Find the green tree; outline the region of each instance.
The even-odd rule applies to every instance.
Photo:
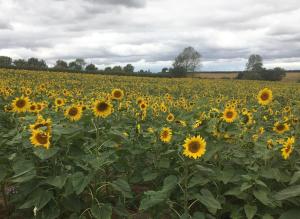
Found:
[[[85,68],[84,67],[86,64],[84,60],[85,59],[78,58],[74,61],[70,62],[68,68],[72,70],[81,71]]]
[[[64,70],[68,68],[68,63],[63,60],[57,60],[55,65],[54,68],[55,69],[57,69]]]
[[[127,64],[123,69],[124,72],[129,73],[133,73],[134,71],[134,66],[130,64]]]
[[[180,69],[184,68],[185,70],[185,72],[194,72],[196,68],[200,66],[201,61],[201,57],[200,53],[196,51],[193,47],[187,47],[176,57],[174,63],[173,62],[173,67],[179,70]]]
[[[121,66],[115,66],[112,68],[112,72],[117,73],[122,73],[123,71]]]
[[[167,73],[168,72],[168,68],[164,67],[161,71],[163,73]]]
[[[263,67],[263,60],[261,56],[257,54],[253,54],[248,58],[248,62],[246,64],[246,71],[258,71],[262,69]]]
[[[47,69],[48,67],[45,61],[44,60],[40,60],[36,58],[32,57],[33,58],[29,58],[27,61],[27,67],[33,69]]]
[[[27,61],[23,59],[16,59],[18,60],[14,60],[13,63],[15,67],[20,68],[26,68],[27,66]]]
[[[104,72],[110,73],[112,70],[112,68],[110,67],[106,67],[104,70]]]
[[[87,65],[85,68],[86,71],[97,71],[98,69],[95,65],[91,63],[92,64]]]
[[[8,67],[12,66],[12,58],[5,56],[0,56],[0,67]]]

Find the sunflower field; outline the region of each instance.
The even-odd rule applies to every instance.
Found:
[[[120,218],[167,219],[171,218],[194,219],[232,218],[295,219],[300,218],[300,122],[300,84],[295,83],[227,80],[207,80],[192,78],[152,78],[26,71],[1,69],[0,74],[0,146],[1,218],[31,218],[60,219],[93,218],[99,219]]]

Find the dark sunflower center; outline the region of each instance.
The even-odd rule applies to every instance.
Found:
[[[35,108],[35,105],[32,105],[30,108],[31,110],[35,110],[36,106]]]
[[[119,91],[115,91],[114,93],[114,97],[119,98],[121,97],[121,92]]]
[[[16,106],[19,108],[23,108],[26,104],[26,101],[22,99],[21,99],[16,102]]]
[[[145,108],[145,104],[141,104],[141,108]]]
[[[96,109],[97,107],[97,110],[101,112],[107,110],[108,108],[108,104],[104,102],[100,102],[102,103],[98,103]]]
[[[47,144],[48,140],[48,136],[46,134],[42,133],[38,133],[36,137],[36,139],[40,145],[41,143],[42,145]]]
[[[285,129],[283,128],[285,128],[283,124],[278,124],[280,125],[276,125],[278,126],[276,127],[278,131],[281,131]]]
[[[61,105],[60,104],[63,102],[61,100],[57,100],[57,104]]]
[[[189,151],[193,153],[199,152],[197,151],[200,149],[200,145],[199,142],[194,141],[192,142],[188,145],[188,147]]]
[[[248,123],[250,119],[248,115],[244,115],[244,123]]]
[[[226,114],[227,119],[228,118],[232,118],[233,116],[233,112],[232,111],[228,111]]]
[[[285,149],[285,152],[288,153],[290,151],[291,147],[289,144]]]
[[[168,131],[163,131],[162,136],[163,138],[167,138],[169,135]]]
[[[267,92],[263,92],[265,93],[262,93],[261,98],[264,102],[265,101],[269,99],[269,94]]]
[[[71,116],[76,116],[78,112],[78,109],[74,107],[73,107],[69,110],[68,114]]]

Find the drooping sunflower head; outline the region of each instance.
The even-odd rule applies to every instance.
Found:
[[[274,125],[273,129],[276,133],[281,134],[289,130],[289,124],[285,123],[276,122]]]
[[[18,113],[25,112],[29,109],[30,105],[30,101],[28,97],[25,97],[21,96],[23,97],[19,97],[15,98],[12,102],[12,105],[13,111]]]
[[[50,137],[51,137],[49,133],[39,130],[35,130],[31,132],[33,133],[32,134],[30,138],[31,143],[35,146],[41,146],[46,148],[47,149],[49,148],[50,144]]]
[[[47,132],[47,133],[51,133],[52,129],[52,122],[50,118],[49,118],[45,120],[42,116],[38,115],[38,117],[34,124],[30,125],[29,127],[32,132],[37,130],[41,130]]]
[[[96,117],[100,117],[104,118],[110,115],[113,111],[113,107],[111,103],[105,100],[96,100],[94,103],[93,110],[94,114]]]
[[[293,149],[293,145],[295,142],[295,138],[293,137],[289,137],[283,144],[283,146],[281,150],[282,154],[282,156],[285,160],[288,159],[294,148]]]
[[[270,89],[266,88],[265,88],[261,90],[260,90],[257,96],[258,103],[262,105],[267,105],[271,102],[272,102],[273,97],[272,92]]]
[[[184,148],[183,154],[188,157],[196,159],[204,155],[206,151],[206,140],[199,136],[192,136],[194,137],[190,137],[186,138],[183,146]]]
[[[113,89],[111,95],[112,95],[112,99],[119,100],[121,100],[124,96],[124,92],[120,89]]]
[[[170,122],[174,121],[175,117],[174,114],[170,113],[166,116],[168,117],[165,119],[169,122]]]
[[[161,131],[160,136],[160,140],[163,142],[167,143],[171,141],[172,137],[172,130],[170,128],[164,127]]]
[[[69,107],[65,110],[65,117],[71,120],[72,121],[78,121],[82,116],[82,109],[81,107],[76,105],[73,105]]]
[[[223,121],[224,119],[227,123],[231,123],[237,118],[237,114],[238,115],[236,110],[234,110],[236,109],[231,107],[229,108],[225,108],[224,112],[223,113],[223,117],[222,115]]]

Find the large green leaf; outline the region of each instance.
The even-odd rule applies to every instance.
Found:
[[[244,210],[247,217],[247,219],[252,219],[255,215],[257,211],[257,206],[255,206],[247,204],[247,205],[244,206]]]
[[[300,196],[300,185],[297,185],[288,187],[287,188],[280,191],[275,194],[274,197],[277,200],[284,200],[286,199],[295,197]]]
[[[77,172],[71,176],[72,183],[73,187],[74,190],[77,195],[81,194],[85,188],[90,182],[91,181],[91,177],[89,176],[90,175],[86,176],[81,172]]]
[[[132,198],[131,188],[130,187],[127,181],[126,181],[122,179],[118,179],[114,181],[111,184],[114,189],[121,192],[124,196],[124,197],[131,198]]]
[[[100,207],[98,204],[94,203],[91,208],[91,212],[93,216],[97,219],[111,219],[112,213],[112,209],[111,204],[102,204],[101,202]]]
[[[296,182],[300,179],[300,171],[298,171],[294,173],[291,179],[289,185],[290,183],[290,185],[295,183]]]
[[[282,214],[281,215],[279,218],[280,219],[299,219],[300,217],[300,210],[298,209],[291,209],[293,210],[289,210],[285,212]]]
[[[34,164],[31,160],[18,159],[13,165],[14,176],[11,177],[12,182],[21,183],[28,181],[32,179],[36,176],[36,172]]]
[[[52,192],[46,190],[40,189],[38,189],[31,193],[27,199],[27,201],[18,208],[23,209],[29,208],[36,207],[38,211],[39,210],[42,209],[53,197],[53,196]]]
[[[60,189],[62,189],[65,184],[66,180],[67,180],[67,176],[65,175],[61,175],[63,176],[51,176],[46,179],[45,182],[46,183],[50,185],[54,186]]]
[[[196,194],[195,196],[202,204],[206,206],[211,213],[215,214],[217,210],[222,208],[220,203],[213,195],[209,190],[205,189],[201,189],[201,194]]]
[[[267,192],[263,190],[256,190],[252,192],[254,193],[253,194],[255,197],[257,199],[262,203],[267,206],[273,207],[274,205],[270,198],[269,197]]]
[[[50,158],[54,156],[59,150],[59,148],[55,147],[50,147],[49,149],[41,148],[34,148],[34,154],[42,160],[45,160]]]

